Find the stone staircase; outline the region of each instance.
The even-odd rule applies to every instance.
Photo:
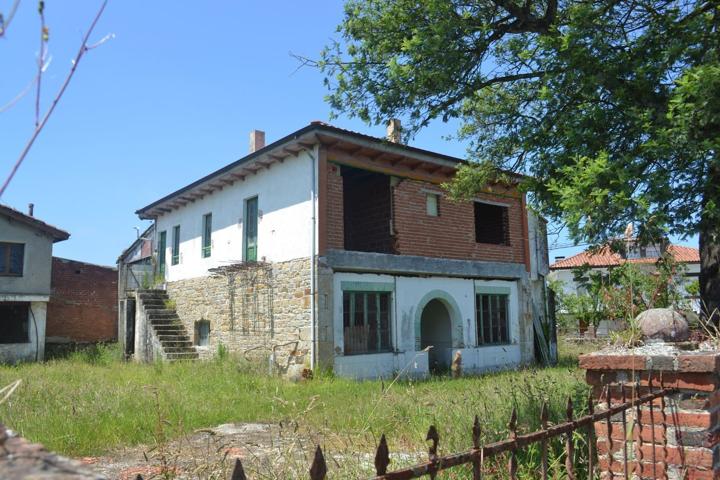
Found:
[[[137,292],[143,307],[147,321],[161,345],[163,358],[170,361],[181,360],[194,360],[199,356],[185,327],[180,320],[175,309],[167,309],[168,295],[164,290],[142,290]]]

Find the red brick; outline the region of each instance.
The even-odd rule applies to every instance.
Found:
[[[720,371],[720,354],[691,354],[679,355],[678,360],[679,370],[685,372],[716,372]]]
[[[117,272],[115,268],[101,266],[54,257],[52,263],[51,296],[47,311],[46,336],[50,340],[55,337],[74,342],[89,342],[112,341],[117,339]]]
[[[588,370],[645,370],[646,362],[646,357],[641,355],[614,355],[592,354],[588,354],[579,356],[579,367]]]

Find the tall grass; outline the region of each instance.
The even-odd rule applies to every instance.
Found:
[[[571,362],[555,368],[516,370],[454,380],[438,377],[423,381],[399,381],[390,386],[382,381],[359,382],[327,376],[301,383],[292,383],[260,373],[260,369],[229,356],[219,361],[144,365],[119,361],[116,349],[103,347],[98,351],[72,354],[67,359],[0,368],[0,386],[22,378],[22,384],[5,404],[0,405],[0,421],[27,437],[61,453],[72,456],[98,455],[119,447],[153,443],[158,414],[177,429],[172,433],[179,435],[204,427],[233,422],[292,423],[300,434],[333,450],[351,445],[356,450],[371,454],[381,434],[386,434],[392,452],[422,452],[426,450],[425,437],[429,425],[434,424],[440,433],[440,452],[446,453],[467,449],[471,444],[471,426],[476,413],[480,418],[484,443],[505,438],[512,408],[517,408],[520,433],[538,428],[542,401],[548,402],[551,422],[564,421],[566,399],[572,398],[580,414],[586,404],[587,390],[580,371]],[[531,449],[523,453],[521,469],[532,473],[539,461],[539,452]]]

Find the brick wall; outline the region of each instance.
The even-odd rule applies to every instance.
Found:
[[[404,179],[395,187],[394,200],[394,222],[397,239],[397,249],[400,254],[459,259],[523,263],[525,249],[521,199],[503,196],[479,195],[478,198],[508,205],[510,245],[479,244],[475,240],[475,231],[474,208],[472,202],[455,203],[440,195],[439,204],[439,217],[428,216],[426,212],[426,191],[443,192],[439,186],[415,180]]]
[[[110,341],[117,339],[117,269],[94,265],[81,262],[53,257],[51,284],[51,296],[47,312],[46,336],[49,342],[58,341],[87,342]]]
[[[592,386],[594,398],[600,402],[599,408],[622,403],[624,386],[626,399],[649,393],[651,381],[654,390],[659,390],[661,383],[666,387],[677,389],[676,393],[654,401],[653,405],[645,404],[639,410],[639,421],[635,425],[636,409],[626,411],[627,424],[635,427],[627,431],[623,428],[620,414],[613,416],[609,427],[605,421],[595,423],[599,466],[603,474],[601,478],[623,478],[624,470],[623,455],[627,448],[628,472],[642,479],[665,478],[669,480],[692,479],[720,479],[719,439],[720,435],[720,394],[717,389],[720,384],[720,353],[712,351],[687,352],[669,347],[669,353],[657,353],[647,354],[628,352],[600,352],[580,357],[580,366],[586,370],[586,381]]]
[[[426,191],[442,193],[442,188],[437,184],[404,178],[394,189],[393,201],[395,240],[394,246],[398,254],[457,259],[525,263],[526,245],[522,199],[514,189],[502,189],[497,195],[481,194],[477,198],[509,205],[510,245],[479,244],[475,240],[474,208],[472,202],[454,203],[441,195],[439,203],[439,217],[428,216],[426,212]],[[343,202],[343,182],[338,164],[328,163],[327,187],[324,193],[327,204],[327,249],[344,249]]]
[[[340,167],[332,163],[327,163],[327,186],[324,194],[327,207],[327,248],[332,249],[344,249],[344,226],[343,207],[344,203],[343,186],[343,180],[340,174]],[[319,201],[324,201],[321,197]]]

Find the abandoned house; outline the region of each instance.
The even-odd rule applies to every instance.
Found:
[[[130,291],[120,306],[120,337],[138,360],[209,357],[221,349],[267,360],[273,369],[332,368],[337,375],[371,379],[398,373],[421,377],[436,369],[448,368],[456,351],[461,352],[463,372],[477,372],[533,362],[537,346],[547,358],[545,283],[548,265],[544,221],[529,212],[514,175],[508,184],[492,184],[473,201],[457,204],[447,199],[440,185],[453,177],[461,159],[401,144],[398,120],[390,122],[387,139],[380,139],[316,122],[266,146],[263,131],[251,132],[250,154],[136,211],[140,218],[155,221],[152,262],[155,288]]]
[[[45,223],[33,217],[33,208],[31,204],[27,215],[7,206],[0,204],[0,361],[13,363],[20,361],[40,360],[44,359],[47,308],[51,293],[52,248],[54,243],[68,239],[69,233]]]

